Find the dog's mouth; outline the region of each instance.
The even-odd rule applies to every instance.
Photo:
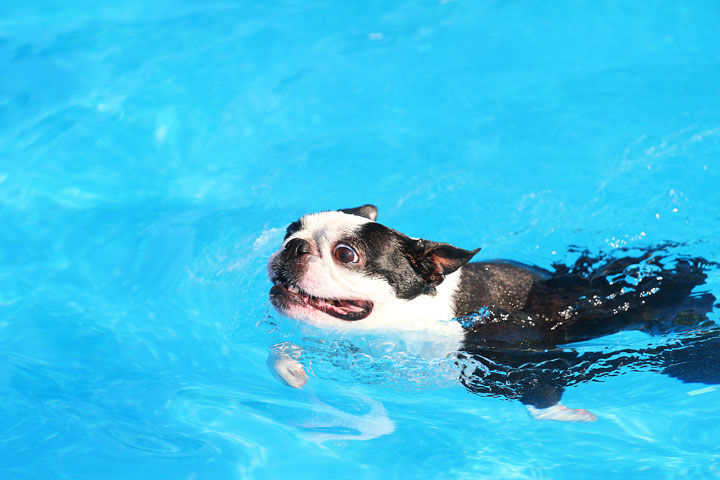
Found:
[[[371,313],[373,306],[373,302],[365,300],[353,299],[337,299],[323,298],[308,294],[299,288],[297,285],[277,279],[274,284],[270,292],[270,296],[274,303],[278,306],[277,297],[281,297],[286,305],[290,303],[320,311],[333,317],[346,321],[356,321],[364,319]]]

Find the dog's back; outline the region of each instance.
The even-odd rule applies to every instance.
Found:
[[[687,382],[720,383],[720,334],[706,315],[712,311],[715,298],[710,292],[692,292],[706,281],[708,262],[701,258],[678,258],[671,262],[668,255],[654,249],[639,255],[611,259],[583,254],[573,266],[555,265],[553,272],[506,262],[468,264],[466,281],[493,281],[502,286],[517,280],[513,288],[501,288],[486,292],[474,289],[484,307],[466,317],[466,337],[460,360],[471,366],[463,370],[461,381],[470,391],[520,399],[525,404],[540,408],[556,405],[566,386],[612,373],[623,367],[651,367]],[[652,334],[688,332],[676,342],[642,350],[579,353],[561,346],[627,330],[636,329]],[[460,298],[459,307],[468,306]]]
[[[706,281],[709,262],[701,258],[678,258],[670,262],[667,255],[651,250],[640,256],[628,256],[612,259],[592,257],[585,252],[572,266],[554,265],[554,272],[507,262],[468,263],[463,269],[461,294],[456,298],[456,312],[459,318],[469,316],[468,341],[511,344],[513,335],[529,347],[546,348],[591,339],[629,329],[637,329],[653,334],[661,334],[696,327],[707,321],[707,315],[713,308],[715,297],[709,293],[692,291]]]

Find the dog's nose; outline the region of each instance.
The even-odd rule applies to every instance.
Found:
[[[311,245],[307,240],[298,238],[296,238],[291,240],[287,243],[285,248],[292,254],[299,256],[311,253],[312,250]]]

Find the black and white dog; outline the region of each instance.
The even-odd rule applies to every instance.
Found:
[[[420,331],[456,342],[458,362],[469,360],[459,380],[471,391],[519,399],[536,418],[575,421],[595,421],[595,416],[586,410],[566,408],[559,403],[564,387],[608,373],[628,364],[647,364],[682,380],[720,383],[720,338],[705,315],[713,309],[714,296],[690,292],[704,282],[707,263],[701,259],[676,259],[671,269],[665,266],[659,250],[650,250],[637,257],[595,258],[585,254],[572,266],[555,265],[555,272],[507,261],[468,263],[480,249],[466,250],[448,244],[412,238],[376,222],[377,208],[371,205],[307,215],[289,225],[282,248],[273,254],[268,263],[268,275],[273,284],[269,298],[279,313],[323,327],[341,330]],[[694,332],[678,344],[652,350],[581,354],[561,346],[610,334],[626,329],[640,329],[654,334],[676,331]],[[273,362],[274,371],[287,383],[300,388],[307,380],[301,365],[290,356]]]

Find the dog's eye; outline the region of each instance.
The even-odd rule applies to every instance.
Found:
[[[333,254],[336,260],[343,263],[356,263],[359,261],[359,257],[355,250],[351,247],[342,243],[338,243],[333,250]]]

